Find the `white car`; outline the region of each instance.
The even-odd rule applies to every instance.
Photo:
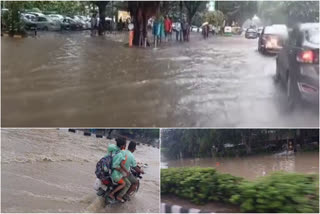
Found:
[[[53,20],[56,20],[62,22],[64,18],[62,15],[56,14],[51,14],[47,16],[49,17]]]

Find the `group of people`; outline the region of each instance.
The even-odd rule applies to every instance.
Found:
[[[178,21],[174,23],[171,18],[167,14],[165,18],[161,16],[153,20],[152,31],[154,38],[155,43],[160,43],[162,42],[162,38],[164,38],[166,42],[171,41],[172,41],[172,35],[175,30],[176,37],[176,41],[189,41],[190,28],[190,24],[188,23],[186,19],[182,19],[182,21]]]
[[[139,173],[144,174],[144,172],[141,168],[137,166],[137,163],[133,154],[136,149],[136,143],[133,141],[130,142],[126,151],[126,139],[121,137],[116,139],[116,144],[109,144],[108,149],[107,156],[114,154],[112,162],[112,171],[111,178],[114,182],[119,184],[109,195],[110,199],[121,201],[119,202],[124,202],[124,197],[129,199],[130,194],[136,190],[138,184],[138,180],[130,172],[130,168],[132,168]],[[114,195],[119,192],[116,197]]]

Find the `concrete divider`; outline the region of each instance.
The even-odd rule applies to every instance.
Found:
[[[202,211],[198,209],[191,208],[187,209],[189,208],[184,208],[178,205],[172,205],[164,203],[161,203],[161,207],[160,212],[163,213],[211,213],[213,212],[208,212]]]

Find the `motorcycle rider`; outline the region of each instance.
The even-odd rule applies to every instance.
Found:
[[[124,138],[118,138],[116,139],[117,145],[111,144],[108,147],[108,154],[112,154],[114,152],[118,152],[113,158],[112,164],[112,168],[113,170],[111,176],[112,180],[117,183],[119,184],[109,195],[110,199],[115,199],[115,198],[114,194],[119,191],[126,187],[127,185],[124,179],[125,178],[124,174],[128,177],[129,173],[126,169],[125,165],[127,158],[125,151],[126,145],[126,139]],[[122,197],[118,195],[116,198],[119,201],[123,203],[124,201]]]
[[[128,148],[125,152],[127,157],[127,160],[125,164],[126,170],[130,172],[130,168],[132,168],[137,172],[143,174],[144,174],[144,171],[138,167],[134,156],[133,153],[136,149],[136,142],[132,141],[129,144]],[[122,191],[118,194],[122,196],[125,195],[125,198],[129,198],[130,194],[134,191],[136,190],[137,186],[139,181],[130,173],[130,175],[126,178],[125,179],[126,183],[128,183],[130,184],[128,189],[125,188],[121,190]]]

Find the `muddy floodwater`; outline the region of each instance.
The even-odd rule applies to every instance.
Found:
[[[319,123],[319,108],[305,107],[287,114],[284,91],[272,81],[275,74],[275,56],[264,56],[257,52],[257,39],[247,40],[243,36],[223,37],[211,37],[207,40],[203,40],[200,34],[192,33],[190,43],[172,42],[160,45],[159,49],[149,48],[129,48],[125,46],[127,39],[126,34],[107,35],[103,37],[90,37],[89,32],[56,33],[52,32],[39,32],[39,37],[35,38],[31,37],[24,39],[1,38],[2,102],[2,126],[68,127],[136,127],[213,127],[317,127]]]
[[[111,207],[104,207],[103,201],[97,196],[93,188],[93,184],[95,180],[95,169],[96,163],[102,156],[106,154],[108,144],[115,142],[112,140],[102,139],[94,137],[86,137],[79,133],[71,133],[66,130],[49,129],[35,129],[31,130],[23,129],[2,129],[1,133],[2,137],[1,148],[1,212],[8,212],[111,212],[115,213],[122,212],[130,213],[138,212],[142,213],[153,212],[159,212],[160,189],[159,160],[159,149],[151,147],[138,145],[135,154],[136,160],[143,163],[147,163],[148,167],[144,169],[145,173],[140,181],[140,188],[137,194],[128,202],[124,204],[118,204]]]
[[[231,174],[235,176],[243,177],[249,180],[254,180],[260,177],[268,175],[273,172],[277,171],[294,172],[302,173],[306,174],[319,173],[319,152],[305,152],[303,153],[298,153],[295,155],[265,155],[258,155],[240,158],[202,158],[194,159],[168,160],[161,163],[161,167],[165,168],[170,167],[190,167],[194,166],[205,167],[211,167],[216,168],[218,172]]]

